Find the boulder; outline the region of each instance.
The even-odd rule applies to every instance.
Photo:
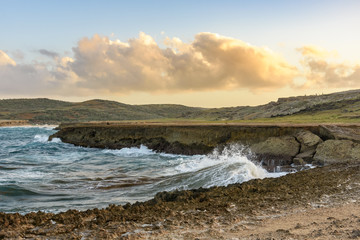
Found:
[[[296,133],[296,139],[300,142],[301,146],[300,151],[302,153],[312,151],[314,152],[311,154],[314,154],[316,147],[319,143],[323,142],[321,138],[318,136],[309,131],[305,130],[302,130],[304,131],[300,131],[297,135]]]
[[[298,154],[300,149],[300,145],[298,141],[294,137],[290,136],[283,136],[281,137],[270,137],[265,141],[255,144],[250,147],[251,151],[263,160],[266,165],[273,165],[273,164],[277,165],[292,164],[292,158]],[[272,163],[266,163],[270,161]]]
[[[314,156],[314,160],[318,163],[323,164],[328,164],[340,162],[357,160],[360,161],[360,144],[353,142],[349,140],[328,140],[318,145],[316,152]]]

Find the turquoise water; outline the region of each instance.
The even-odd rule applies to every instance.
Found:
[[[254,178],[261,178],[275,175],[267,172],[247,159],[242,152],[243,148],[238,145],[230,146],[220,153],[216,151],[209,155],[186,156],[160,153],[156,153],[143,146],[139,148],[129,148],[118,150],[99,149],[78,147],[69,144],[63,143],[58,139],[48,142],[48,136],[56,132],[50,127],[6,127],[0,129],[0,212],[17,212],[24,213],[41,210],[48,212],[57,212],[72,209],[85,210],[91,208],[101,208],[106,207],[110,204],[122,204],[151,199],[157,192],[226,185],[233,183],[242,182]]]

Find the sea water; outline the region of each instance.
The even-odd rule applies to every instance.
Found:
[[[70,209],[85,210],[91,208],[103,208],[111,204],[122,204],[148,200],[152,198],[157,192],[198,188],[202,187],[223,186],[234,183],[240,183],[254,178],[275,177],[285,173],[269,173],[259,165],[250,161],[244,153],[244,148],[239,145],[231,145],[221,151],[215,150],[212,154],[191,156],[157,153],[143,146],[139,148],[127,148],[116,150],[76,147],[70,144],[62,143],[60,139],[54,139],[48,142],[48,137],[56,131],[51,127],[43,127],[8,127],[0,128],[0,212],[10,213],[14,212],[27,213],[33,211],[58,212]]]

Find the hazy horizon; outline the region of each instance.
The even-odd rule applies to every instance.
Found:
[[[264,104],[262,104],[250,105],[252,104],[244,105],[225,106],[215,107],[207,107],[192,105],[188,105],[176,103],[144,103],[132,104],[130,103],[107,99],[101,98],[91,98],[78,101],[75,100],[75,101],[60,99],[44,97],[33,97],[29,98],[6,98],[0,99],[1,100],[12,100],[23,99],[27,100],[27,99],[31,100],[32,99],[47,99],[51,100],[68,102],[75,103],[79,103],[89,101],[100,100],[109,101],[113,101],[129,105],[167,105],[165,104],[183,105],[189,107],[210,108],[220,108],[233,107],[250,106],[252,107],[262,105]],[[308,96],[325,95],[325,93],[322,93],[320,94],[314,94],[306,95],[308,94],[302,95],[290,96],[284,97],[284,98],[293,97]],[[283,98],[282,96],[278,98],[268,102],[264,103],[265,104],[269,103],[273,101],[277,102],[279,98]],[[327,94],[332,94],[336,93],[347,92],[348,91],[339,91],[341,92],[336,92],[326,93]],[[353,89],[351,90],[347,90],[350,91],[360,91],[360,89]]]

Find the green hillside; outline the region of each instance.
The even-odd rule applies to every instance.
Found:
[[[97,121],[149,120],[166,121],[182,120],[181,121],[230,121],[241,122],[241,121],[262,122],[360,122],[360,90],[353,90],[344,92],[322,95],[303,96],[284,98],[279,98],[278,101],[258,106],[245,106],[221,108],[199,108],[170,104],[130,105],[113,101],[101,100],[98,99],[75,103],[48,99],[44,98],[32,99],[10,99],[0,100],[0,120],[29,120],[30,123],[49,123],[72,122]]]
[[[13,120],[28,120],[33,123],[52,123],[69,122],[92,121],[110,121],[133,120],[159,119],[166,118],[176,118],[181,115],[185,115],[202,110],[201,108],[188,107],[180,105],[160,105],[129,105],[113,101],[99,100],[91,100],[78,103],[74,103],[54,100],[41,98],[42,99],[10,99],[0,100],[0,119]]]
[[[198,119],[224,121],[231,121],[244,120],[248,121],[293,122],[311,121],[318,122],[360,122],[360,90],[349,91],[322,95],[303,96],[284,98],[279,98],[277,102],[271,102],[267,104],[253,107],[249,106],[210,109],[206,109],[202,111],[194,112],[186,116],[188,119]]]

